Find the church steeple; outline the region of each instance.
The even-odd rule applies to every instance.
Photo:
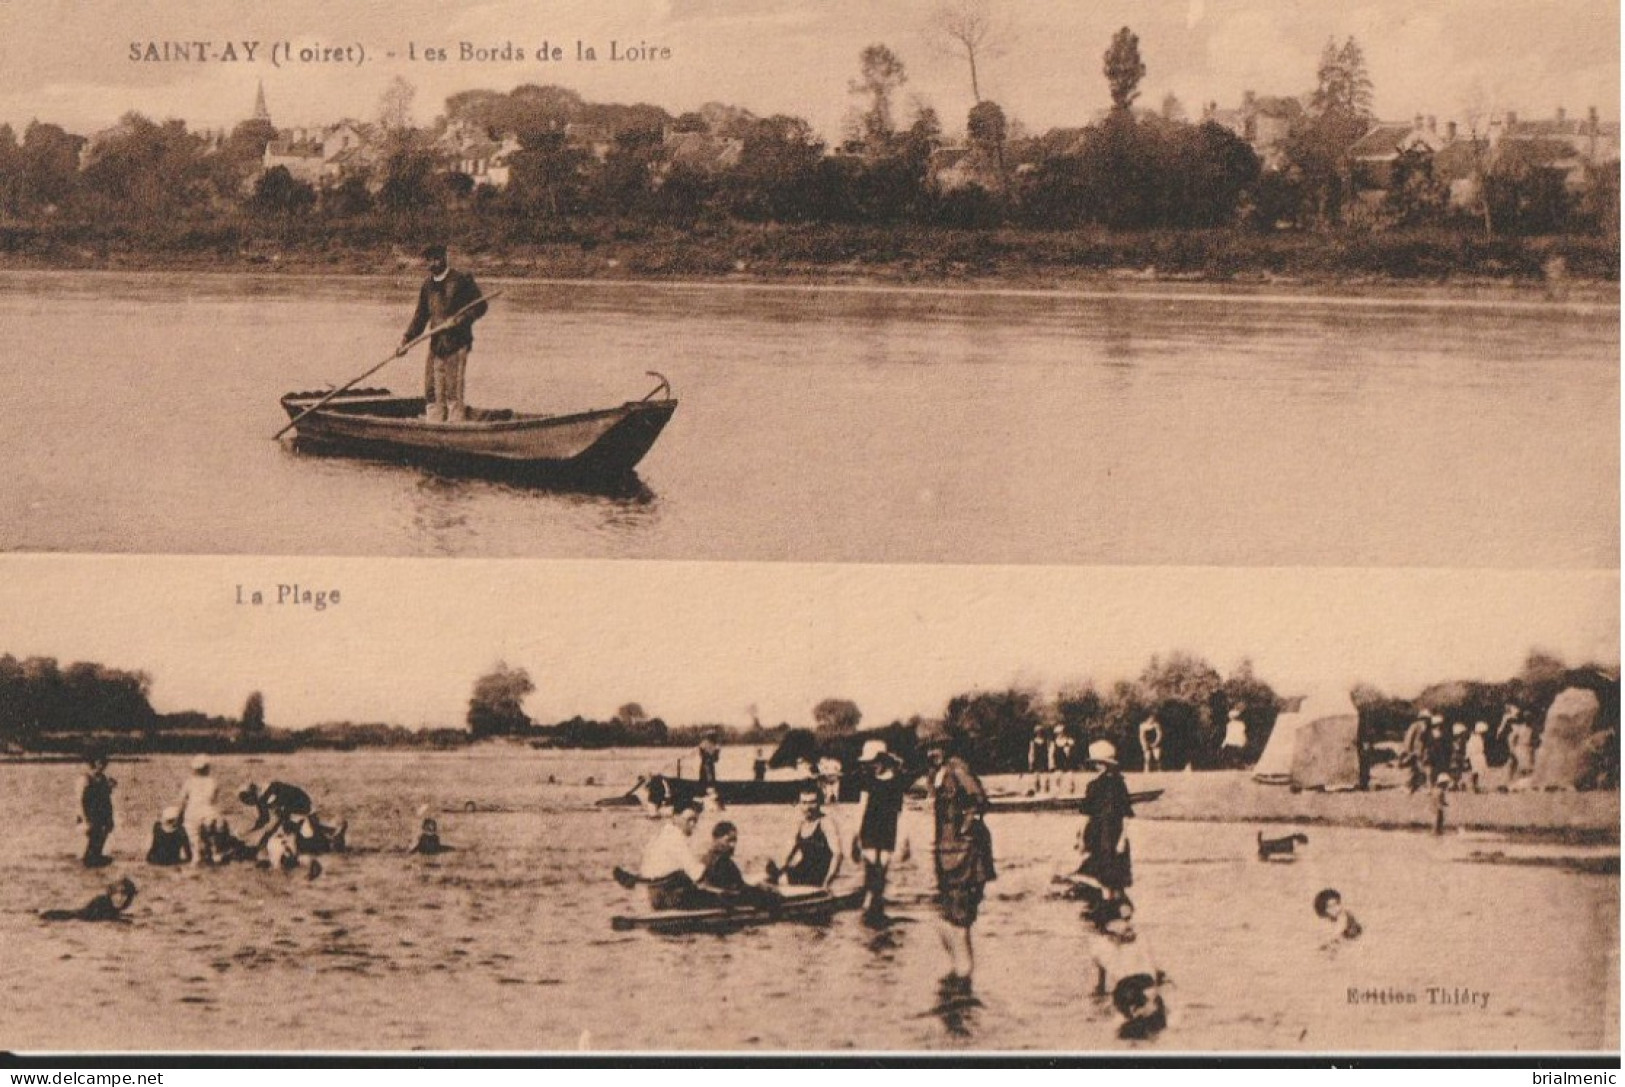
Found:
[[[253,120],[268,122],[271,120],[266,101],[262,79],[258,86],[253,116]]]

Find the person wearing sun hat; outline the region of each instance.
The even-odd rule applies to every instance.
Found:
[[[1124,839],[1125,819],[1134,815],[1129,791],[1120,769],[1115,744],[1101,738],[1088,744],[1088,761],[1100,771],[1085,789],[1082,810],[1087,818],[1081,834],[1083,860],[1077,872],[1100,883],[1109,897],[1117,897],[1132,884],[1132,868],[1130,851]]]
[[[862,784],[859,806],[858,827],[853,850],[854,860],[864,864],[865,920],[873,926],[884,920],[884,898],[890,863],[897,848],[898,826],[905,801],[908,779],[902,772],[903,762],[891,753],[885,741],[872,739],[865,741],[859,761]]]
[[[962,738],[941,722],[932,722],[921,729],[920,740],[931,760],[930,785],[935,830],[934,862],[938,891],[938,905],[942,923],[938,932],[951,960],[951,971],[943,980],[943,987],[955,996],[969,996],[975,960],[970,931],[977,919],[987,883],[996,878],[991,838],[982,818],[988,803],[984,788],[958,749]]]

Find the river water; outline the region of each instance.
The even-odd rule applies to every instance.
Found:
[[[111,842],[115,867],[91,874],[75,864],[74,765],[0,766],[0,825],[30,830],[0,837],[0,1049],[570,1050],[589,1049],[863,1050],[1022,1049],[1066,1051],[1618,1049],[1618,873],[1598,876],[1546,865],[1473,864],[1475,853],[1577,852],[1470,835],[1315,828],[1298,864],[1260,864],[1254,855],[1255,825],[1137,820],[1133,826],[1138,926],[1154,959],[1169,976],[1170,1027],[1155,1042],[1119,1042],[1111,1015],[1088,1000],[1091,972],[1076,906],[1045,897],[1051,872],[1071,862],[1076,818],[1048,813],[990,817],[1000,872],[976,928],[978,1008],[962,1016],[939,1014],[934,988],[947,963],[922,895],[930,885],[924,850],[895,872],[901,923],[879,937],[847,914],[824,926],[778,925],[726,936],[669,937],[611,931],[610,917],[643,905],[609,879],[612,865],[633,865],[655,825],[634,811],[593,809],[591,803],[674,753],[570,753],[484,748],[468,752],[328,754],[216,761],[224,796],[249,778],[297,781],[350,822],[355,853],[334,858],[314,882],[248,868],[169,870],[139,864],[152,817],[174,797],[187,771],[178,757],[114,764],[121,825]],[[109,878],[130,874],[141,887],[128,925],[45,924],[38,910],[82,904]],[[756,865],[788,842],[794,816],[787,808],[737,808],[743,858]],[[1326,886],[1339,888],[1366,933],[1329,955],[1310,902]],[[432,859],[407,855],[421,803],[437,811],[451,853]],[[1416,993],[1416,1005],[1351,1003],[1349,989]],[[1430,1003],[1429,989],[1488,993],[1485,1006]],[[904,835],[928,842],[923,812],[905,816]]]
[[[0,431],[0,547],[6,550],[864,561],[1609,567],[1618,564],[1618,307],[1272,295],[1239,290],[1108,289],[1077,293],[878,290],[511,282],[479,328],[468,381],[472,403],[547,411],[576,410],[642,396],[655,369],[670,377],[682,406],[640,470],[642,491],[617,497],[541,492],[393,466],[299,455],[270,439],[283,422],[278,395],[345,381],[391,352],[411,310],[416,276],[392,277],[0,273],[0,320],[14,349]],[[418,357],[388,366],[375,379],[405,393],[421,382]]]

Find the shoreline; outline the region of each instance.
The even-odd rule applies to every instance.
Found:
[[[451,245],[455,264],[479,276],[528,282],[600,285],[953,292],[1063,297],[1168,296],[1173,293],[1231,298],[1262,292],[1273,298],[1326,297],[1345,305],[1399,302],[1619,306],[1618,251],[1597,239],[1560,237],[1481,241],[1457,235],[1255,235],[1238,232],[1134,234],[922,231],[918,229],[734,227],[693,234],[656,228],[584,231],[550,239],[517,241],[492,236],[489,224],[448,223],[435,233]],[[346,236],[342,225],[326,234],[259,238],[236,226],[220,226],[175,239],[86,236],[76,229],[0,232],[0,272],[384,277],[421,276],[416,241]]]
[[[1432,832],[1432,815],[1427,793],[1409,794],[1399,773],[1375,772],[1372,790],[1328,793],[1310,790],[1292,792],[1288,786],[1256,783],[1248,770],[1124,774],[1131,790],[1163,789],[1161,798],[1136,806],[1136,817],[1151,821],[1336,827],[1392,831]],[[1588,846],[1619,845],[1621,808],[1619,791],[1529,791],[1513,792],[1450,792],[1445,834],[1488,833],[1535,843]],[[983,777],[990,793],[1024,792],[1030,781],[1003,774]],[[1078,775],[1076,796],[1081,800],[1086,775]]]
[[[1081,271],[1064,275],[1030,276],[993,275],[966,279],[869,275],[833,270],[740,273],[725,277],[623,273],[593,277],[551,274],[549,269],[515,269],[505,262],[463,261],[462,267],[493,283],[541,287],[874,294],[1083,301],[1234,303],[1325,306],[1339,308],[1475,309],[1597,316],[1620,312],[1624,299],[1618,284],[1601,280],[1572,281],[1558,297],[1542,283],[1464,277],[1424,284],[1409,279],[1350,276],[1343,278],[1125,276],[1106,271]],[[182,265],[153,262],[85,264],[22,262],[0,266],[0,277],[28,275],[261,277],[273,280],[372,280],[397,282],[403,277],[417,279],[419,271],[412,263],[397,259],[387,267],[354,266],[342,268],[299,262],[271,265],[224,261]]]

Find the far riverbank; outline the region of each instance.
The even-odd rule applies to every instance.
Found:
[[[1618,303],[1618,245],[1602,238],[1574,237],[1480,239],[1449,231],[1332,234],[1225,231],[1121,233],[1095,229],[1058,232],[731,224],[691,230],[610,223],[568,228],[545,240],[518,241],[491,222],[446,222],[416,238],[385,237],[363,224],[302,223],[177,224],[161,233],[60,225],[0,226],[0,267],[22,270],[311,274],[412,274],[422,270],[417,251],[431,235],[452,245],[455,262],[481,275],[524,279],[1035,290],[1114,290],[1146,285],[1214,286],[1285,293],[1329,291],[1375,297],[1429,296]]]

